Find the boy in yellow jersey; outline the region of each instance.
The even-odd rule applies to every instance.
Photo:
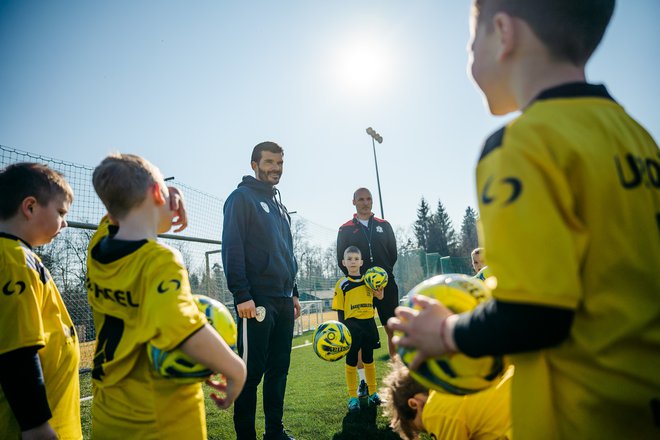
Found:
[[[586,83],[584,66],[602,38],[614,8],[614,0],[475,0],[472,15],[471,71],[493,114],[500,115],[518,110],[522,113],[487,140],[476,169],[484,247],[488,250],[488,263],[499,281],[492,300],[466,314],[454,315],[436,302],[417,299],[422,312],[402,308],[392,326],[407,333],[398,344],[419,348],[419,358],[410,365],[414,369],[422,359],[457,350],[472,356],[509,354],[517,370],[512,385],[512,418],[514,439],[660,438],[660,171],[660,152],[652,137],[610,96],[604,86]]]
[[[4,439],[34,438],[45,439],[82,439],[80,415],[79,370],[80,353],[74,326],[52,277],[32,248],[50,243],[66,224],[65,218],[73,198],[73,191],[61,174],[39,163],[18,163],[9,166],[0,172],[0,299],[0,437]]]
[[[373,297],[383,299],[383,290],[373,291],[367,287],[360,272],[360,268],[363,263],[360,250],[355,246],[350,246],[344,251],[342,263],[347,269],[348,275],[342,278],[336,283],[333,301],[332,309],[337,311],[339,321],[345,324],[351,333],[352,341],[351,347],[346,357],[345,372],[349,398],[348,406],[349,412],[356,412],[360,410],[360,403],[357,392],[357,374],[358,352],[362,351],[362,357],[368,389],[374,391],[368,398],[368,404],[378,405],[382,403],[376,391],[376,371],[373,356],[373,351],[379,340],[374,315]]]
[[[144,158],[127,154],[114,154],[105,158],[93,173],[94,188],[108,210],[108,217],[103,219],[88,248],[87,290],[97,333],[97,345],[92,373],[93,384],[92,430],[94,439],[206,439],[206,427],[204,404],[201,383],[183,384],[158,376],[148,361],[146,345],[150,343],[167,352],[177,347],[201,364],[226,377],[226,383],[207,381],[209,385],[223,392],[224,397],[211,394],[219,408],[228,408],[242,390],[246,372],[243,362],[208,324],[193,301],[186,269],[178,252],[157,241],[157,234],[168,231],[173,224],[182,229],[187,225],[179,191],[166,187],[161,172]]]
[[[509,368],[498,384],[478,393],[464,396],[455,395],[429,390],[414,380],[405,366],[400,361],[396,360],[391,363],[391,371],[383,380],[385,387],[381,390],[385,403],[385,415],[391,418],[390,425],[394,431],[407,440],[417,439],[419,433],[428,433],[433,439],[454,440],[487,440],[506,439],[510,437],[511,422],[510,413],[510,389],[513,367]]]
[[[491,272],[489,267],[485,264],[484,259],[484,253],[483,248],[476,248],[471,252],[472,265],[475,272],[474,278],[477,278],[485,282],[486,278],[492,276],[492,272]]]

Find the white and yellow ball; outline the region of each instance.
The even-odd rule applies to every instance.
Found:
[[[382,268],[378,266],[375,266],[368,269],[365,273],[363,277],[364,282],[370,289],[375,291],[383,289],[387,286],[388,280],[388,275],[386,271]]]
[[[319,325],[314,332],[313,343],[313,348],[318,357],[326,361],[334,362],[346,356],[350,349],[352,341],[350,332],[346,326],[339,321],[329,320]]]
[[[418,369],[410,372],[412,377],[420,383],[428,388],[453,394],[462,395],[471,394],[485,389],[495,384],[501,377],[505,370],[505,365],[502,357],[487,356],[479,358],[472,358],[460,353],[445,355],[425,361]],[[407,306],[416,308],[411,299],[414,295],[420,295],[435,299],[440,302],[455,313],[461,313],[474,309],[478,304],[487,300],[491,297],[490,291],[483,282],[477,279],[460,274],[446,274],[433,277],[419,284],[409,292]],[[400,347],[399,354],[403,362],[407,365],[412,361],[417,351]]]
[[[161,350],[149,343],[147,349],[148,356],[156,372],[165,378],[169,378],[181,383],[190,383],[202,381],[209,377],[213,372],[202,365],[197,363],[179,349],[168,351]],[[198,308],[206,317],[208,322],[219,334],[226,343],[233,349],[237,341],[237,328],[231,312],[221,302],[203,295],[194,295],[194,300]]]

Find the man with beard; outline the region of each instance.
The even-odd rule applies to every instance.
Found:
[[[283,171],[283,149],[275,142],[262,142],[254,147],[250,163],[256,177],[246,176],[225,202],[222,242],[222,259],[229,290],[233,293],[238,320],[238,350],[247,367],[247,381],[234,406],[234,424],[238,440],[256,440],[255,419],[257,396],[257,387],[264,376],[263,403],[265,417],[265,429],[264,440],[284,440],[293,439],[284,429],[282,421],[285,390],[290,361],[294,321],[301,312],[295,280],[297,265],[294,256],[289,214],[281,201],[279,192],[274,186],[278,184]]]

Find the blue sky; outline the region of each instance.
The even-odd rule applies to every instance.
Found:
[[[110,150],[142,154],[160,167],[164,174],[224,199],[248,173],[251,148],[261,140],[273,140],[285,147],[285,172],[280,186],[286,206],[319,225],[334,229],[352,215],[352,191],[366,185],[377,196],[371,141],[364,130],[372,125],[385,139],[377,148],[385,217],[396,226],[411,226],[422,195],[434,206],[441,199],[458,229],[466,206],[476,207],[474,169],[484,138],[508,119],[490,117],[475,86],[466,74],[469,1],[428,0],[231,2],[227,1],[0,1],[0,144],[94,167]],[[656,0],[619,0],[611,26],[587,70],[589,80],[607,84],[611,93],[658,140],[660,136],[658,72],[660,68],[660,3]],[[377,201],[373,211],[381,213]]]

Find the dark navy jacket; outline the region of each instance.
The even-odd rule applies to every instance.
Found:
[[[235,304],[240,304],[260,296],[281,297],[291,297],[294,290],[297,271],[297,263],[294,256],[292,238],[290,227],[290,218],[285,207],[274,198],[278,192],[274,187],[251,176],[244,176],[237,189],[232,192],[225,202],[222,241],[222,259],[229,290],[234,294]]]

